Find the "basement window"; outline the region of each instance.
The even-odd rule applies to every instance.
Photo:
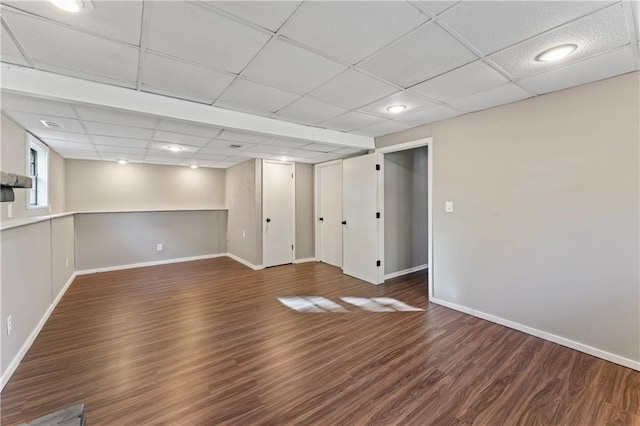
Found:
[[[29,175],[32,179],[32,187],[29,193],[27,208],[32,209],[48,207],[48,147],[31,135],[27,135],[27,170]]]

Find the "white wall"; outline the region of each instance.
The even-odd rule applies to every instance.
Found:
[[[433,124],[433,164],[434,296],[439,299],[558,336],[628,360],[640,361],[639,207],[640,73],[629,74]],[[444,202],[454,201],[454,213],[444,213]],[[402,142],[406,135],[399,134],[383,140]],[[427,134],[413,136],[416,140]]]
[[[385,254],[384,259],[385,275],[425,265],[428,261],[428,181],[427,146],[413,149],[389,153],[385,154],[383,167],[384,179],[384,248]]]
[[[2,250],[0,276],[1,280],[0,295],[2,318],[0,322],[0,333],[2,384],[17,365],[17,361],[24,353],[46,314],[74,273],[74,247],[73,216],[68,216],[5,230],[0,233],[0,243]],[[7,336],[6,319],[12,317],[12,334]]]
[[[3,114],[1,115],[0,164],[1,171],[24,175],[28,175],[27,166],[27,132]],[[65,211],[65,190],[64,186],[65,176],[65,160],[53,150],[49,150],[49,195],[48,200],[51,206],[51,213],[60,213]],[[0,203],[0,221],[9,220],[7,207],[11,204],[13,212],[12,219],[46,215],[50,213],[48,209],[27,209],[28,189],[14,189],[15,201],[11,203]]]
[[[202,168],[194,169],[184,166],[173,166],[130,163],[123,166],[115,162],[80,160],[66,160],[66,177],[67,211],[178,210],[224,208],[225,202],[225,169]]]

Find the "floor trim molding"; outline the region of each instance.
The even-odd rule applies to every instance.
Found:
[[[264,265],[255,265],[240,257],[231,253],[225,253],[226,256],[250,268],[254,270],[260,270],[264,269]]]
[[[498,324],[541,338],[584,353],[603,359],[634,370],[640,371],[640,362],[636,361],[599,349],[556,335],[540,330],[512,321],[450,302],[440,299],[430,297],[430,302],[452,309]]]
[[[387,274],[385,274],[384,278],[385,280],[397,277],[411,273],[423,270],[428,269],[428,264],[423,264],[414,267],[399,271],[394,272]]]
[[[77,275],[78,274],[74,272],[70,277],[46,311],[43,316],[32,331],[18,352],[10,362],[6,370],[0,378],[0,391],[3,389],[10,379],[24,357],[34,342],[54,310],[74,280]]]
[[[75,273],[78,275],[82,275],[105,272],[128,269],[168,264],[208,259],[227,256],[230,255],[227,253],[221,253],[217,254],[213,254],[189,257],[168,259],[157,261],[147,262],[132,264],[120,265],[84,270],[80,270]]]
[[[308,258],[296,259],[292,262],[295,264],[305,263],[310,262],[314,262],[316,261],[315,257],[311,258]]]

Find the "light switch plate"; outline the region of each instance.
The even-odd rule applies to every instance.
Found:
[[[450,213],[452,213],[454,210],[453,205],[453,201],[446,201],[445,204],[445,212]]]

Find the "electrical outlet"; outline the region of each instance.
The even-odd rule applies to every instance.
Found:
[[[246,233],[244,229],[242,232],[243,239],[244,238],[246,237]]]
[[[161,243],[157,243],[157,251],[163,251],[163,244]]]
[[[12,208],[12,204],[8,204],[7,207],[7,214],[8,218],[12,218],[13,214]]]
[[[67,256],[65,263],[65,267],[68,268],[69,264],[69,259]]]
[[[445,212],[450,213],[454,212],[453,201],[446,201],[445,204]]]
[[[8,316],[6,320],[6,323],[7,335],[10,336],[12,331],[12,316]]]

